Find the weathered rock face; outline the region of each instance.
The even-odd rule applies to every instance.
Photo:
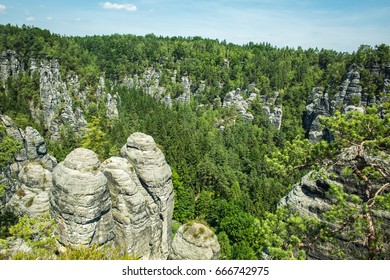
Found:
[[[319,88],[314,88],[308,101],[308,103],[304,117],[304,121],[303,125],[306,131],[306,135],[312,143],[316,143],[324,139],[329,140],[330,135],[324,131],[320,123],[320,117],[325,117],[332,116],[336,110],[337,110],[343,113],[353,110],[364,112],[366,110],[362,105],[362,88],[360,84],[360,71],[357,65],[352,65],[346,75],[337,92],[331,101],[329,98],[328,93]]]
[[[8,210],[21,216],[26,215],[30,217],[37,217],[42,214],[47,212],[49,209],[49,192],[52,186],[52,176],[50,171],[44,168],[38,162],[29,162],[20,170],[18,178],[20,183],[18,185],[14,194],[6,206]]]
[[[19,128],[15,124],[12,119],[5,115],[0,115],[1,124],[6,127],[6,133],[21,143],[22,149],[15,156],[15,161],[19,168],[18,169],[28,161],[36,161],[42,163],[47,169],[51,171],[57,163],[55,158],[47,154],[47,147],[42,136],[41,136],[37,130],[31,127],[26,127],[25,131]]]
[[[119,96],[118,93],[115,93],[112,97],[111,94],[107,94],[107,101],[106,103],[107,107],[107,111],[106,113],[108,118],[111,119],[115,119],[119,118],[118,105]]]
[[[21,209],[14,212],[26,214],[33,216],[37,213],[41,212],[39,209],[47,208],[41,200],[45,200],[46,194],[49,190],[50,186],[42,181],[51,181],[49,174],[57,164],[56,159],[47,153],[47,147],[41,135],[35,129],[28,127],[24,130],[18,128],[11,118],[5,115],[0,115],[0,124],[6,128],[5,134],[11,136],[20,143],[22,147],[20,151],[15,154],[14,161],[8,168],[4,169],[0,175],[1,182],[7,186],[6,192],[3,197],[1,202],[6,208],[15,209],[18,203]],[[19,191],[20,196],[15,196],[17,191]],[[31,178],[31,183],[28,182],[27,178]],[[33,198],[36,194],[38,198]],[[26,202],[29,207],[25,207]],[[17,197],[21,199],[16,200]]]
[[[133,133],[127,140],[126,144],[121,151],[122,156],[128,160],[132,164],[142,186],[150,195],[153,199],[154,203],[158,206],[159,215],[161,222],[161,254],[167,258],[171,242],[171,226],[174,202],[173,204],[173,187],[171,178],[172,174],[169,166],[166,161],[164,156],[161,151],[156,145],[152,137],[141,133]]]
[[[88,245],[92,243],[103,244],[113,241],[123,250],[144,259],[167,259],[171,245],[171,224],[173,208],[173,187],[171,177],[171,171],[163,155],[156,145],[152,137],[141,133],[136,133],[131,135],[122,150],[123,157],[113,157],[100,164],[96,154],[90,150],[79,148],[70,153],[63,162],[57,165],[53,172],[53,186],[50,192],[50,213],[55,218],[59,225],[60,242],[66,245]]]
[[[7,80],[9,77],[13,77],[17,75],[19,72],[23,71],[23,66],[20,59],[17,56],[16,52],[11,50],[6,50],[8,51],[4,51],[0,58],[0,80],[3,81]]]
[[[332,203],[332,199],[327,193],[331,185],[341,186],[346,193],[356,195],[362,199],[362,201],[367,201],[367,186],[354,176],[344,172],[345,168],[349,168],[353,170],[362,166],[362,164],[379,166],[385,172],[389,173],[390,162],[389,158],[385,156],[374,156],[365,152],[360,157],[358,147],[355,146],[344,150],[329,168],[324,168],[319,172],[310,172],[301,179],[301,182],[295,185],[289,194],[280,200],[280,205],[287,206],[292,210],[305,216],[317,218],[321,219],[321,215],[331,207]],[[338,242],[345,254],[344,258],[354,259],[368,258],[367,240],[355,240],[351,242],[346,238],[341,238]],[[377,211],[373,210],[373,216],[374,220],[380,217],[383,223],[377,225],[383,234],[384,251],[390,250],[389,240],[390,240],[390,211]],[[315,244],[314,248],[308,252],[309,258],[318,259],[333,259],[338,257],[332,251],[335,247],[331,244]],[[379,181],[372,181],[372,193],[377,192],[385,182],[381,180]]]
[[[62,81],[60,73],[60,66],[57,59],[52,59],[50,60],[44,59],[40,61],[40,66],[38,67],[36,61],[32,62],[31,71],[39,71],[40,79],[40,94],[44,126],[49,130],[53,139],[60,139],[60,128],[65,125],[69,125],[76,132],[80,132],[86,125],[83,112],[79,107],[76,108],[77,114],[73,111],[73,103],[71,95],[79,96],[78,87],[78,78],[72,79],[69,77],[69,81],[74,92],[72,94],[69,90],[66,82]]]
[[[64,161],[57,165],[53,172],[53,186],[50,192],[50,213],[56,220],[58,224],[59,241],[65,245],[88,245],[92,243],[103,244],[113,240],[115,236],[113,229],[114,225],[111,209],[111,201],[106,178],[103,173],[99,171],[100,163],[95,153],[87,149],[79,148],[69,154]]]
[[[114,229],[116,236],[115,242],[125,251],[138,256],[143,259],[166,259],[167,255],[162,249],[162,237],[163,222],[160,216],[160,210],[158,204],[141,184],[134,170],[134,168],[125,158],[113,157],[103,162],[101,168],[108,180],[108,186],[112,203],[112,213],[115,223]]]
[[[24,130],[18,128],[10,118],[0,114],[1,125],[5,126],[7,135],[11,136],[21,143],[22,149],[15,156],[15,162],[11,163],[8,168],[1,169],[1,183],[8,185],[0,205],[18,215],[38,216],[49,211],[58,224],[59,241],[65,245],[84,245],[113,243],[123,250],[144,259],[167,259],[171,246],[171,224],[173,208],[173,188],[170,169],[163,154],[157,147],[152,137],[141,133],[131,135],[122,150],[123,157],[113,157],[100,164],[97,155],[88,149],[79,148],[70,153],[58,166],[56,160],[47,153],[47,148],[43,139],[35,129],[28,127]]]
[[[180,102],[178,103],[184,104],[190,102],[191,98],[191,81],[188,76],[184,76],[182,77],[181,78],[181,83],[183,86],[184,91],[182,95],[181,95],[176,99]]]
[[[306,111],[304,117],[303,126],[307,132],[307,137],[312,143],[316,143],[320,141],[324,138],[324,133],[320,123],[320,117],[324,116],[325,117],[330,115],[330,107],[328,95],[327,93],[323,93],[320,88],[314,88],[312,91],[311,96],[308,102],[309,103],[306,107]]]
[[[344,80],[340,86],[340,90],[336,94],[333,99],[331,103],[330,110],[330,114],[333,115],[334,111],[337,110],[344,112],[345,108],[350,105],[355,106],[361,106],[362,94],[362,87],[360,84],[360,70],[356,65],[352,65],[349,70]]]
[[[161,70],[151,67],[147,69],[141,75],[137,75],[126,77],[121,84],[130,88],[142,89],[145,93],[154,97],[158,100],[167,105],[168,108],[172,107],[172,101],[171,96],[165,87],[161,85],[162,74]],[[177,79],[177,71],[171,71],[167,70],[165,74],[170,76],[165,78],[170,80],[172,84],[179,83],[183,89],[183,93],[175,99],[181,104],[184,104],[190,101],[193,94],[197,94],[204,90],[204,84],[200,85],[196,92],[191,92],[192,82],[188,76],[184,76],[178,77],[180,80]]]
[[[271,112],[269,107],[267,106],[263,106],[263,112],[268,118],[271,123],[279,130],[280,130],[282,122],[283,113],[282,108],[281,106],[276,106],[273,111],[274,112]]]
[[[386,69],[384,73],[380,73],[380,70],[373,69],[372,71],[373,75],[382,75],[384,78],[383,90],[384,94],[380,96],[371,96],[367,93],[363,92],[360,82],[360,74],[361,68],[356,65],[351,65],[344,79],[335,95],[330,99],[327,92],[319,88],[314,88],[307,103],[303,125],[306,131],[306,135],[312,143],[316,143],[324,139],[330,141],[331,135],[323,130],[319,120],[321,116],[326,117],[334,115],[335,111],[340,111],[341,113],[345,113],[349,111],[358,111],[363,113],[366,111],[366,107],[376,104],[380,107],[382,103],[389,99],[389,89],[386,85]]]
[[[240,93],[241,93],[241,89],[237,89],[234,91],[228,92],[225,96],[223,102],[223,107],[227,108],[231,106],[235,106],[237,114],[241,115],[247,120],[253,120],[253,116],[250,112],[246,112],[249,106],[252,101],[253,97],[247,100],[244,100],[244,99]]]
[[[219,258],[220,250],[220,246],[218,242],[217,238],[213,232],[206,226],[202,224],[198,223],[189,223],[181,226],[178,230],[174,238],[172,245],[172,250],[170,255],[170,259],[177,260],[216,260]]]

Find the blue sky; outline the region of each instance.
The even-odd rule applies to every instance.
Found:
[[[239,44],[245,44],[249,42],[268,42],[279,47],[289,46],[295,48],[299,46],[304,48],[315,47],[352,52],[362,44],[376,45],[383,43],[390,44],[390,0],[371,0],[367,1],[357,0],[224,0],[217,1],[207,0],[114,0],[110,1],[78,0],[61,1],[53,0],[0,0],[0,24],[26,24],[48,29],[52,32],[65,35],[124,34],[146,35],[150,33],[166,36],[200,36],[208,38],[216,38]]]

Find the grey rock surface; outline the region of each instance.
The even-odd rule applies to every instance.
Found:
[[[106,101],[107,110],[106,114],[109,119],[115,119],[119,118],[118,105],[119,97],[118,93],[116,93],[112,96],[111,94],[107,94],[107,103]]]
[[[314,88],[311,93],[311,96],[306,107],[306,110],[304,115],[303,126],[305,128],[307,136],[312,143],[316,143],[322,140],[324,136],[323,128],[320,123],[320,118],[330,116],[330,106],[329,101],[328,94],[323,92],[320,88]]]
[[[173,199],[173,194],[172,173],[161,150],[157,146],[152,137],[138,132],[139,133],[134,133],[128,138],[126,143],[121,150],[122,156],[128,160],[134,168],[136,174],[139,179],[141,184],[150,195],[158,206],[160,219],[162,220],[161,245],[161,249],[162,255],[168,257],[169,250],[171,242],[171,227],[174,204]]]
[[[250,112],[246,112],[252,100],[256,98],[251,95],[251,97],[246,100],[245,101],[242,95],[241,96],[241,91],[240,89],[236,89],[235,91],[228,92],[225,96],[223,102],[223,108],[227,108],[231,106],[235,106],[237,114],[238,114],[244,117],[244,119],[249,120],[253,120],[253,116]]]
[[[59,225],[59,241],[64,245],[82,245],[114,243],[122,250],[143,259],[167,259],[171,246],[171,224],[173,208],[173,187],[171,177],[171,171],[163,155],[156,145],[152,137],[141,133],[134,133],[128,139],[127,143],[122,150],[123,157],[112,157],[100,164],[96,154],[88,149],[79,148],[70,153],[63,162],[57,165],[52,174],[53,178],[53,186],[49,194],[50,200],[50,212]]]
[[[35,66],[33,67],[34,71],[39,71],[40,81],[40,96],[42,105],[43,125],[49,130],[52,139],[60,139],[60,129],[65,126],[68,125],[76,132],[81,134],[86,125],[86,121],[80,107],[77,107],[78,114],[74,113],[72,95],[76,96],[80,96],[78,79],[76,75],[75,79],[68,76],[69,88],[66,82],[61,79],[59,60],[53,59],[42,59],[40,62],[39,67]],[[38,62],[34,62],[34,66],[38,64]],[[32,113],[36,115],[38,113]]]
[[[19,182],[18,187],[10,200],[7,204],[7,209],[20,216],[27,215],[30,217],[37,217],[42,214],[48,212],[49,208],[49,192],[52,186],[52,175],[50,171],[42,167],[42,165],[36,162],[29,162],[23,166],[18,176]]]
[[[338,89],[331,99],[325,89],[318,88],[314,88],[308,100],[304,117],[303,125],[306,131],[306,135],[312,143],[316,143],[323,139],[330,140],[332,136],[320,125],[320,118],[323,117],[333,116],[336,111],[343,113],[354,111],[365,113],[367,107],[369,106],[376,105],[382,111],[382,104],[390,98],[389,93],[390,88],[386,87],[387,80],[386,77],[386,69],[383,74],[380,71],[380,67],[374,65],[373,69],[371,69],[373,75],[380,75],[384,77],[383,90],[383,95],[375,96],[363,91],[361,84],[361,80],[360,73],[363,67],[353,64],[349,68],[343,80]]]
[[[79,148],[70,153],[63,162],[59,163],[53,171],[53,186],[50,192],[50,212],[58,224],[59,241],[65,245],[88,245],[92,243],[103,244],[113,240],[115,236],[113,229],[114,225],[111,209],[111,201],[106,178],[103,173],[99,171],[100,163],[95,153],[87,149]]]
[[[112,203],[112,213],[115,223],[114,229],[116,236],[115,242],[124,250],[130,254],[140,257],[142,259],[166,259],[167,255],[162,249],[163,222],[160,216],[159,204],[152,197],[142,185],[135,172],[134,168],[127,159],[118,157],[113,157],[103,162],[101,168],[108,180],[108,186]]]
[[[343,171],[348,167],[352,170],[358,166],[363,164],[379,166],[384,172],[390,173],[390,161],[387,155],[372,155],[364,151],[361,157],[358,154],[358,147],[354,146],[344,150],[330,166],[322,169],[318,172],[312,171],[303,177],[299,183],[295,185],[288,195],[281,199],[279,205],[284,206],[288,206],[292,211],[297,212],[305,216],[321,219],[321,217],[333,204],[332,199],[327,192],[333,184],[342,187],[347,194],[353,194],[359,197],[364,201],[366,200],[367,190],[366,186],[359,181],[354,175],[349,175]],[[342,238],[337,241],[339,246],[344,249],[344,258],[353,259],[367,258],[367,250],[364,249],[367,243],[363,240],[355,240],[352,242],[346,238]],[[333,259],[338,257],[333,254],[334,247],[331,243],[324,246],[324,244],[314,245],[314,249],[308,252],[308,257],[315,259]],[[383,233],[383,240],[390,240],[390,211],[373,211],[374,219],[379,216],[383,222],[378,225]],[[383,181],[372,181],[372,193],[377,192],[384,183]],[[390,249],[388,242],[384,241],[385,251]]]
[[[11,50],[8,50],[3,52],[0,58],[0,80],[3,81],[7,80],[9,77],[13,77],[17,76],[18,73],[23,71],[23,67],[21,61],[21,59],[17,56],[16,52]]]
[[[5,115],[0,115],[0,125],[2,125],[6,128],[5,133],[12,137],[20,143],[22,148],[14,156],[14,161],[9,164],[8,168],[1,170],[0,177],[2,181],[7,187],[1,204],[12,209],[17,209],[10,204],[10,199],[14,198],[15,192],[19,189],[24,189],[26,186],[26,190],[39,189],[35,180],[32,187],[27,183],[24,184],[20,177],[26,169],[30,170],[31,169],[36,171],[38,177],[49,180],[46,171],[50,173],[57,164],[56,159],[47,153],[47,147],[41,135],[34,128],[28,127],[24,130],[17,127],[13,120],[9,117]],[[16,211],[16,212],[29,214],[30,212],[25,209],[20,212]],[[30,168],[34,163],[36,168]],[[29,172],[29,177],[34,178]],[[31,199],[29,195],[26,199]],[[29,168],[25,166],[29,164]],[[24,174],[22,178],[26,178]],[[32,210],[33,213],[36,210]]]
[[[206,226],[200,223],[193,222],[182,225],[177,231],[172,244],[172,250],[170,255],[170,259],[177,260],[216,260],[219,258],[220,250],[220,246],[217,239],[216,235]]]

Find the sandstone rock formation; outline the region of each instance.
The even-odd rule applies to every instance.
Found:
[[[193,222],[182,225],[178,230],[174,238],[172,245],[172,250],[170,255],[170,259],[179,260],[216,260],[219,258],[220,250],[220,246],[217,239],[216,235],[206,226],[200,223]]]
[[[173,209],[173,193],[172,174],[169,166],[166,162],[165,158],[161,151],[156,145],[152,137],[141,133],[134,133],[128,138],[126,143],[121,150],[121,153],[123,157],[129,160],[130,164],[132,164],[142,186],[146,190],[153,200],[159,214],[159,221],[161,224],[161,232],[159,232],[161,240],[161,253],[164,258],[168,257],[169,250],[171,242],[171,228]]]
[[[168,108],[172,107],[172,98],[170,94],[165,87],[161,85],[162,70],[149,67],[145,72],[140,75],[128,76],[123,79],[122,85],[130,88],[141,89],[147,94],[152,96],[163,103],[167,105]],[[169,76],[170,80],[172,84],[179,83],[183,89],[183,93],[175,98],[180,104],[184,104],[190,102],[192,94],[197,94],[203,91],[205,85],[202,83],[196,92],[191,92],[192,83],[189,77],[185,76],[177,77],[177,72],[175,69],[173,72],[169,70],[164,74]]]
[[[40,162],[46,168],[51,171],[57,163],[55,158],[51,156],[47,153],[47,147],[45,142],[43,138],[36,129],[27,126],[25,130],[18,128],[11,118],[5,115],[0,115],[0,124],[6,127],[6,133],[22,144],[22,148],[15,156],[15,164],[11,167],[18,170],[28,161],[33,161]]]
[[[183,86],[184,91],[182,95],[181,95],[176,99],[180,102],[178,103],[184,104],[190,102],[191,98],[191,81],[188,76],[184,76],[182,77],[181,78],[181,83]]]
[[[323,139],[329,140],[331,136],[324,130],[320,123],[319,119],[323,116],[325,117],[334,115],[336,110],[345,113],[349,111],[356,111],[365,112],[366,107],[376,104],[380,106],[388,98],[388,92],[385,91],[386,94],[378,98],[375,96],[370,96],[365,91],[364,93],[360,84],[360,66],[353,64],[350,67],[344,78],[344,79],[335,95],[330,99],[326,90],[319,88],[314,88],[307,102],[303,125],[306,131],[306,135],[312,143],[316,143]]]
[[[47,152],[47,147],[42,137],[35,129],[28,127],[24,130],[18,128],[8,116],[0,115],[1,125],[5,126],[5,133],[13,137],[21,143],[22,148],[15,156],[15,161],[2,171],[0,179],[7,187],[1,203],[6,209],[18,215],[38,216],[49,211],[58,224],[59,243],[70,246],[113,243],[126,252],[144,259],[167,259],[171,246],[171,226],[173,207],[173,187],[171,178],[172,174],[163,154],[158,148],[152,137],[141,133],[135,133],[130,136],[122,149],[122,157],[112,157],[101,164],[96,154],[88,149],[79,148],[71,152],[60,165]]]
[[[115,223],[114,229],[116,236],[115,242],[125,251],[138,256],[143,259],[166,259],[167,256],[162,247],[162,231],[163,227],[158,204],[154,200],[147,190],[143,187],[136,174],[133,167],[125,158],[113,157],[103,162],[101,167],[108,180],[108,186],[112,203],[112,213]]]
[[[119,97],[118,93],[116,93],[112,96],[111,94],[107,94],[107,100],[106,104],[107,108],[106,115],[107,113],[107,118],[111,119],[115,119],[119,118],[118,105]]]
[[[13,162],[0,173],[0,183],[4,183],[7,186],[6,191],[2,198],[1,204],[13,211],[19,214],[26,214],[30,216],[35,216],[48,209],[47,198],[47,194],[50,188],[51,180],[50,173],[57,164],[56,159],[47,153],[47,147],[41,135],[33,128],[27,126],[25,130],[18,128],[11,118],[5,115],[0,115],[0,125],[4,126],[6,135],[11,136],[21,144],[21,150],[15,154]]]
[[[4,81],[8,79],[9,77],[13,77],[17,75],[19,72],[23,71],[23,66],[20,58],[18,58],[16,52],[11,50],[8,50],[3,52],[0,58],[0,81]]]
[[[359,149],[356,145],[352,147],[344,150],[335,161],[330,166],[319,171],[311,171],[301,179],[301,182],[295,185],[289,194],[280,200],[280,205],[287,206],[293,211],[298,212],[305,216],[321,219],[321,215],[331,207],[333,199],[327,192],[332,185],[341,186],[347,194],[354,194],[363,200],[361,201],[367,201],[367,187],[358,179],[352,174],[345,172],[346,168],[352,170],[370,165],[379,166],[383,172],[390,173],[390,161],[388,156],[368,154],[365,150],[360,157],[359,153]],[[354,259],[367,258],[366,239],[355,240],[352,242],[347,238],[342,238],[337,241],[344,252],[345,258]],[[390,239],[390,213],[387,211],[379,211],[373,210],[373,215],[374,219],[380,218],[383,222],[377,225],[383,234],[384,247],[384,251],[390,250],[390,246],[388,242]],[[315,244],[314,249],[308,252],[309,258],[320,259],[333,259],[337,257],[333,254],[334,246],[331,244]],[[382,180],[377,181],[371,181],[372,185],[371,193],[376,193],[385,182]]]
[[[223,107],[227,108],[231,106],[235,106],[237,114],[241,115],[247,120],[253,120],[253,115],[249,112],[247,112],[247,110],[252,100],[252,99],[256,98],[256,96],[253,97],[248,99],[249,100],[244,100],[243,96],[241,95],[241,91],[240,89],[236,89],[235,91],[228,92],[225,96],[223,102]]]
[[[310,98],[306,107],[306,111],[304,116],[303,125],[307,133],[307,137],[312,143],[316,143],[320,141],[324,138],[324,134],[323,129],[320,122],[320,117],[325,117],[330,116],[330,106],[329,101],[328,94],[323,92],[320,88],[314,88],[311,93]]]
[[[88,245],[92,243],[103,244],[113,240],[115,236],[113,229],[114,225],[111,209],[111,200],[107,185],[107,180],[103,173],[99,171],[100,163],[96,154],[88,149],[78,148],[72,152],[65,158],[64,162],[59,163],[53,171],[53,186],[50,192],[50,208],[51,216],[55,218],[58,224],[59,241],[65,245]]]
[[[171,245],[171,224],[173,208],[173,187],[171,177],[171,171],[162,153],[157,147],[152,137],[141,133],[134,133],[128,138],[127,143],[121,150],[123,157],[112,157],[100,164],[96,154],[90,150],[79,148],[70,153],[63,162],[57,165],[53,172],[53,186],[50,192],[50,212],[59,225],[59,241],[65,245],[81,245],[114,243],[124,251],[144,259],[167,259]]]
[[[39,71],[40,83],[40,97],[41,101],[44,126],[48,129],[51,134],[52,139],[60,139],[60,128],[66,125],[70,125],[73,130],[80,133],[83,128],[86,127],[86,121],[84,118],[84,114],[79,106],[76,109],[77,115],[73,109],[73,102],[71,95],[77,96],[80,95],[78,88],[78,77],[74,80],[69,77],[69,83],[73,84],[70,88],[75,92],[71,92],[66,83],[61,78],[59,61],[55,59],[42,59],[39,63],[33,60],[32,64],[31,71]],[[33,112],[33,115],[37,115],[37,112]]]
[[[37,217],[42,214],[48,212],[49,208],[49,192],[52,186],[52,175],[50,171],[42,167],[42,165],[36,162],[27,162],[18,174],[19,183],[15,192],[6,206],[7,210],[12,212],[20,216],[27,215],[30,217]]]

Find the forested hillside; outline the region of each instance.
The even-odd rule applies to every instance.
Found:
[[[124,35],[73,37],[61,36],[33,27],[0,26],[1,81],[0,88],[0,114],[10,116],[21,129],[31,126],[39,132],[48,144],[48,152],[60,162],[75,148],[84,147],[96,152],[101,160],[118,155],[127,138],[134,132],[142,132],[152,136],[171,167],[175,197],[174,220],[181,224],[195,220],[207,223],[217,236],[221,247],[220,259],[380,258],[390,258],[389,239],[390,204],[389,179],[390,117],[389,111],[390,71],[390,46],[384,44],[377,46],[363,45],[354,53],[341,53],[331,50],[278,48],[267,43],[240,45],[197,37],[190,38]],[[326,207],[308,208],[308,216],[299,206],[278,207],[281,201],[293,188],[309,172],[320,178],[313,181],[319,194],[315,197],[328,201]],[[5,133],[1,126],[0,162],[2,194],[15,190],[5,178],[9,175],[14,153],[19,149]],[[5,219],[10,213],[3,211],[1,225],[1,239],[9,236],[8,228],[18,219]],[[346,160],[345,149],[360,148],[353,160]],[[352,242],[357,246],[348,251],[343,246]],[[336,252],[332,254],[317,253],[321,251]],[[3,195],[4,206],[8,196]]]

